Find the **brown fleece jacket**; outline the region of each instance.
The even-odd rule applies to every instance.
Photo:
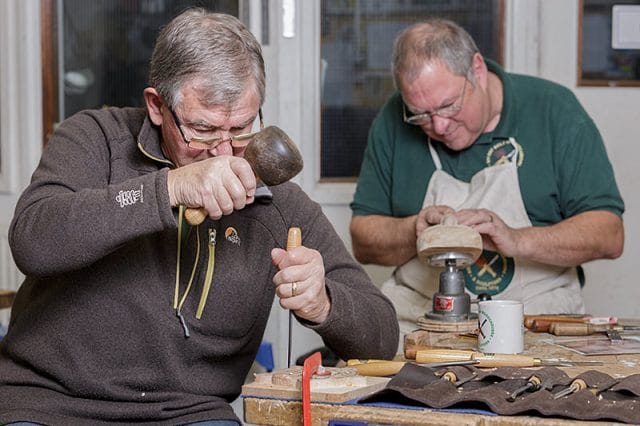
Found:
[[[13,257],[26,278],[17,295],[7,336],[0,344],[0,423],[25,420],[48,424],[123,424],[132,423],[181,424],[209,419],[237,419],[228,403],[237,397],[260,344],[274,298],[273,276],[277,271],[269,254],[273,247],[285,247],[288,227],[301,227],[304,245],[323,254],[327,288],[333,305],[324,324],[310,325],[341,358],[391,358],[399,341],[394,309],[352,258],[317,203],[310,200],[296,184],[288,183],[270,188],[274,199],[258,201],[217,221],[209,220],[184,232],[180,257],[179,298],[187,294],[181,310],[184,327],[174,309],[178,231],[176,210],[170,207],[166,176],[171,163],[161,154],[159,130],[150,123],[143,109],[113,108],[78,113],[61,124],[46,147],[31,183],[18,202],[9,235]],[[209,260],[214,259],[213,279],[201,319],[195,318]],[[196,254],[200,244],[198,264],[191,288],[187,288]]]

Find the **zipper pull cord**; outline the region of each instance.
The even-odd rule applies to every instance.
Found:
[[[196,232],[197,240],[197,249],[196,256],[189,281],[184,293],[181,298],[179,297],[180,277],[180,266],[183,230],[183,219],[185,210],[184,206],[179,206],[178,225],[177,248],[176,271],[176,279],[174,293],[174,308],[176,315],[179,319],[184,332],[185,338],[190,337],[190,333],[185,320],[181,312],[181,310],[191,287],[197,266],[200,249],[199,244],[199,232]]]
[[[183,222],[184,212],[184,208],[181,204],[179,207],[178,221],[177,238],[176,263],[176,272],[175,279],[174,294],[173,309],[177,311],[179,310],[178,306],[179,296],[180,272],[180,266],[182,243]]]
[[[206,304],[212,283],[215,266],[215,260],[216,238],[217,233],[216,229],[210,229],[208,231],[208,257],[207,268],[200,300],[196,312],[196,318],[201,320]]]

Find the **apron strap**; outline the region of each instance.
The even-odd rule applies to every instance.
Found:
[[[430,152],[432,160],[434,163],[437,170],[441,170],[442,168],[441,162],[437,153],[437,152],[433,146],[432,142],[430,138],[428,138],[428,145]]]
[[[513,147],[514,151],[513,150],[514,154],[512,160],[513,163],[517,165],[518,164],[518,160],[519,150],[518,145],[514,137],[509,137],[509,141]]]

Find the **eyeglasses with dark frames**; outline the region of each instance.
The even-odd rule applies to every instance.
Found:
[[[233,148],[240,148],[246,146],[257,132],[234,135],[233,134],[225,138],[220,130],[203,132],[191,128],[181,123],[174,111],[171,107],[167,105],[167,109],[171,114],[175,124],[179,131],[185,143],[192,149],[205,150],[214,149],[223,142],[230,140]],[[264,130],[263,114],[260,108],[258,114],[260,125],[260,130]],[[186,137],[188,133],[191,137]]]
[[[409,124],[422,126],[431,124],[433,120],[433,116],[438,116],[444,118],[451,118],[458,114],[463,108],[464,97],[468,80],[468,79],[465,75],[465,80],[459,102],[448,105],[431,112],[426,112],[418,114],[410,115],[407,114],[407,108],[403,101],[403,121]]]

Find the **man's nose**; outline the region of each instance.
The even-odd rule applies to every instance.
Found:
[[[446,132],[450,122],[450,118],[444,118],[434,114],[434,115],[431,116],[433,130],[438,134],[446,134]]]
[[[228,155],[233,155],[233,151],[231,143],[231,138],[228,133],[225,138],[218,144],[213,148],[208,151],[215,156]]]

